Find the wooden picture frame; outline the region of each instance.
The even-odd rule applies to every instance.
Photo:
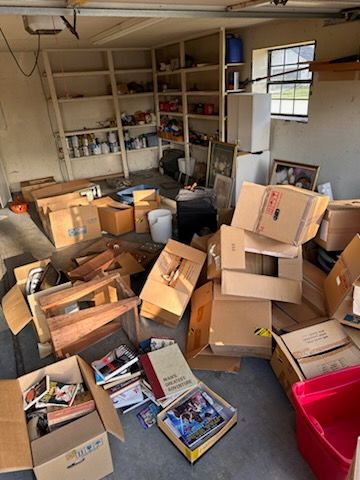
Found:
[[[216,204],[218,209],[229,208],[231,203],[232,196],[234,183],[234,179],[220,174],[216,174],[213,188],[216,195]]]
[[[274,160],[269,183],[271,185],[290,185],[309,190],[314,191],[316,187],[320,170],[320,166],[291,162],[290,161]]]
[[[234,176],[236,155],[237,153],[237,145],[224,142],[216,141],[213,140],[209,142],[207,164],[206,183],[206,187],[212,188],[214,185],[216,173],[231,178]]]

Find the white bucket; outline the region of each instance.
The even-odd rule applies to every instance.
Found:
[[[166,243],[171,238],[172,234],[172,215],[170,210],[164,209],[156,209],[148,212],[148,223],[149,221],[151,235],[153,242],[160,243]]]

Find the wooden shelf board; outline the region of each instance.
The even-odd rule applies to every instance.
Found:
[[[211,90],[207,91],[188,91],[187,90],[186,95],[191,96],[218,96],[219,94],[219,90]]]
[[[219,116],[217,115],[213,115],[195,114],[188,114],[188,118],[198,119],[205,120],[218,120],[219,118]]]
[[[186,73],[199,72],[207,71],[218,70],[219,69],[219,65],[217,64],[213,64],[209,65],[199,66],[194,67],[184,68],[181,70]]]
[[[99,133],[106,132],[117,131],[117,128],[115,127],[103,127],[105,128],[100,128],[86,129],[70,131],[65,131],[65,136],[69,136],[85,134],[94,133]]]
[[[172,75],[180,74],[182,70],[183,69],[179,69],[177,70],[161,71],[156,72],[157,76],[161,76]]]
[[[142,73],[150,73],[152,72],[152,68],[135,68],[133,69],[117,69],[115,70],[115,74],[125,74]]]
[[[360,61],[355,61],[353,62],[334,63],[324,62],[314,62],[310,63],[309,70],[313,72],[320,72],[322,71],[333,72],[360,71]]]
[[[125,151],[128,153],[132,153],[144,151],[153,151],[158,149],[160,147],[156,146],[151,146],[153,147],[146,147],[138,149],[129,149]]]
[[[243,62],[238,62],[240,63],[229,63],[225,65],[225,68],[233,67],[237,67],[247,65]]]
[[[108,70],[98,70],[96,71],[84,71],[64,72],[54,72],[53,75],[54,78],[64,77],[68,77],[89,76],[95,76],[110,75],[110,71]]]
[[[149,124],[137,125],[123,125],[123,129],[141,129],[149,127],[156,127],[156,123],[147,123]]]
[[[164,116],[177,117],[183,117],[183,113],[179,112],[171,112],[163,111],[159,111],[159,114]]]
[[[113,156],[117,155],[117,156],[121,155],[121,152],[111,152],[109,153],[105,154],[89,155],[89,156],[73,157],[69,158],[72,160],[77,160],[95,158],[100,158],[104,157]]]
[[[176,91],[172,92],[171,91],[167,92],[158,92],[157,95],[160,96],[170,96],[175,95],[173,96],[180,95],[181,97],[182,93],[181,91]]]
[[[94,101],[109,100],[113,98],[112,95],[103,95],[99,96],[89,96],[70,98],[58,98],[58,102],[61,103],[81,102],[88,101]]]
[[[146,97],[150,97],[154,95],[154,92],[141,92],[143,93],[127,94],[118,94],[118,98],[125,99],[137,98]]]
[[[225,95],[233,93],[238,93],[245,92],[245,89],[237,89],[235,90],[226,90]]]

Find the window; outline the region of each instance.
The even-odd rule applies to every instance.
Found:
[[[308,68],[308,62],[313,61],[315,49],[315,42],[305,44],[290,46],[286,46],[274,49],[268,50],[268,69],[267,92],[272,94],[271,113],[277,115],[307,117],[312,75]]]

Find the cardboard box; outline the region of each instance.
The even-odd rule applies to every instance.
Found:
[[[341,254],[338,260],[326,278],[324,284],[325,294],[327,303],[327,307],[329,315],[337,319],[342,323],[359,328],[360,327],[358,318],[353,315],[353,295],[354,285],[360,278],[360,236],[358,233],[352,240]]]
[[[154,265],[141,292],[140,297],[143,301],[140,312],[144,317],[175,327],[181,319],[193,292],[206,259],[206,253],[200,251],[191,247],[173,240],[169,240]]]
[[[328,251],[337,251],[344,250],[348,244],[356,234],[360,232],[360,199],[354,199],[352,200],[338,200],[330,202],[325,213],[315,240],[318,245]]]
[[[330,320],[318,319],[318,323],[304,328],[300,328],[292,332],[281,335],[272,334],[277,344],[271,360],[272,367],[280,383],[289,396],[292,384],[298,381],[307,378],[311,378],[332,371],[358,364],[360,363],[360,350],[350,338],[347,334],[346,330],[334,319]]]
[[[220,230],[220,260],[215,263],[221,267],[221,290],[223,295],[233,295],[260,299],[284,301],[294,303],[301,303],[302,277],[302,263],[301,248],[290,246],[261,237],[257,235],[249,234],[240,229],[223,225]],[[288,255],[298,254],[293,258],[288,258]],[[250,252],[255,255],[249,255]],[[269,254],[273,255],[272,259]]]
[[[106,391],[95,384],[93,370],[80,357],[74,356],[45,367],[13,380],[0,380],[0,408],[1,416],[0,420],[1,428],[0,449],[2,453],[0,463],[0,472],[6,472],[29,469],[33,469],[35,475],[38,480],[58,479],[71,480],[83,478],[96,480],[114,472],[108,438],[108,432],[123,441],[124,435],[118,416]],[[85,382],[92,395],[96,405],[95,411],[74,421],[69,424],[33,441],[29,439],[23,406],[22,392],[45,376],[49,375],[51,379],[68,383],[74,383]]]
[[[231,416],[227,422],[212,436],[208,440],[203,442],[200,446],[192,450],[185,445],[174,433],[174,432],[164,421],[168,411],[174,407],[177,403],[188,396],[190,392],[187,392],[181,396],[159,413],[157,417],[157,422],[158,426],[171,441],[192,464],[198,459],[225,435],[237,422],[237,411],[232,406],[201,382],[199,382],[199,386],[206,392],[216,401],[223,405],[227,410],[231,412]]]
[[[32,192],[32,195],[35,201],[45,198],[49,197],[53,197],[58,195],[62,195],[68,193],[76,192],[90,187],[94,185],[93,183],[85,179],[80,180],[74,180],[66,182],[56,183],[56,184],[41,188]]]
[[[134,204],[135,230],[138,233],[146,233],[150,231],[149,222],[148,224],[147,214],[151,211],[159,208],[160,204],[160,197],[158,193],[154,188],[149,190],[139,190],[133,192]]]
[[[315,237],[321,220],[329,201],[328,197],[311,191],[290,186],[279,186],[275,185],[265,186],[244,182],[239,195],[231,225],[249,231],[289,244],[298,246]]]
[[[204,354],[210,356],[210,351],[214,356],[233,357],[253,356],[264,358],[271,358],[271,337],[267,334],[271,327],[271,301],[251,301],[247,299],[221,294],[220,284],[216,282],[208,282],[194,292],[191,302],[191,314],[187,340],[186,359],[195,358]],[[267,336],[260,335],[265,332]]]
[[[120,203],[113,200],[109,197],[103,197],[92,202],[98,209],[101,228],[102,230],[114,235],[120,235],[134,231],[134,209],[132,206]]]
[[[60,248],[74,244],[84,240],[89,240],[101,237],[101,230],[98,211],[97,207],[90,205],[84,205],[74,206],[67,208],[61,208],[61,203],[58,203],[54,212],[48,205],[47,209],[47,225],[46,230],[56,248]]]
[[[2,307],[5,319],[12,333],[16,335],[28,324],[32,321],[38,338],[41,344],[50,340],[50,335],[47,323],[45,317],[37,305],[36,299],[41,295],[45,293],[52,293],[60,289],[70,288],[70,282],[46,290],[32,295],[26,296],[25,288],[29,272],[35,268],[44,267],[50,262],[50,258],[34,262],[15,268],[14,272],[16,283],[2,298]]]
[[[30,202],[34,201],[34,199],[32,195],[32,191],[51,185],[56,183],[54,178],[51,176],[47,177],[39,178],[36,179],[24,181],[20,182],[20,187],[22,196],[26,202]]]

